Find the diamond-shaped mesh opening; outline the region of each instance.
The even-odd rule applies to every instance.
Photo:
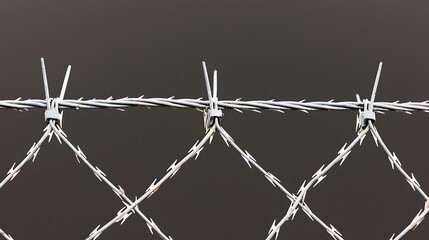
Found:
[[[95,165],[99,166],[113,182],[125,189],[126,193],[132,197],[143,194],[149,184],[156,178],[160,177],[174,160],[181,157],[197,140],[203,136],[201,113],[193,110],[185,111],[169,111],[169,109],[152,109],[128,109],[124,112],[119,112],[115,110],[107,110],[101,113],[91,111],[71,112],[66,114],[72,118],[67,124],[73,131],[77,131],[76,136],[86,136],[77,139],[85,154],[94,156],[90,161]],[[100,123],[98,114],[102,114],[106,119]]]
[[[149,199],[143,204],[156,219],[158,223],[167,226],[173,226],[174,236],[178,239],[218,239],[226,236],[231,239],[238,238],[264,238],[273,220],[284,207],[288,205],[289,201],[278,189],[274,189],[270,183],[255,169],[250,170],[239,154],[232,149],[228,149],[219,135],[215,137],[211,145],[207,145],[201,153],[197,160],[191,160],[173,177],[172,182],[166,183]],[[265,229],[259,226],[266,226]]]
[[[318,169],[322,163],[329,161],[336,153],[338,146],[332,139],[343,139],[352,138],[356,136],[353,130],[353,126],[348,123],[356,118],[355,114],[350,112],[312,112],[313,119],[308,114],[301,112],[280,114],[277,112],[263,112],[268,115],[265,119],[260,114],[251,112],[243,114],[228,111],[228,115],[224,117],[222,124],[234,138],[240,146],[242,146],[254,155],[260,156],[262,161],[264,158],[263,166],[266,170],[271,171],[282,181],[287,189],[294,193],[298,190],[302,183]],[[334,149],[334,151],[328,151],[329,148]]]

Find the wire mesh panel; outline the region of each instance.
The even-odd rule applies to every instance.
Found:
[[[419,111],[429,112],[429,102],[376,102],[375,98],[383,64],[379,65],[372,93],[370,99],[361,99],[358,94],[355,101],[338,102],[334,101],[286,101],[264,100],[243,101],[239,99],[231,101],[220,100],[218,96],[218,78],[217,71],[213,72],[211,85],[209,74],[203,61],[203,70],[208,99],[146,98],[142,96],[134,98],[130,97],[85,100],[81,99],[64,99],[71,71],[71,65],[67,69],[59,97],[53,97],[49,90],[47,73],[44,61],[41,58],[42,73],[45,95],[45,99],[9,100],[0,100],[0,108],[27,111],[34,108],[43,108],[46,126],[43,130],[40,138],[35,140],[22,161],[17,161],[6,171],[6,175],[0,183],[0,188],[4,187],[20,176],[21,171],[26,168],[30,168],[28,162],[34,162],[44,142],[50,142],[53,137],[68,147],[70,154],[74,154],[78,164],[82,164],[93,173],[103,186],[111,190],[113,199],[117,197],[122,207],[113,211],[107,210],[112,216],[93,228],[85,239],[103,239],[103,233],[115,225],[125,223],[130,217],[141,218],[151,233],[165,240],[174,239],[167,232],[169,227],[158,224],[138,206],[148,201],[166,182],[174,181],[175,177],[184,167],[191,168],[190,159],[197,159],[207,145],[211,144],[214,136],[220,136],[228,147],[232,149],[243,159],[246,166],[253,170],[257,170],[287,201],[288,205],[278,206],[283,209],[283,217],[273,221],[265,239],[277,239],[282,228],[289,222],[293,221],[296,214],[300,211],[304,212],[310,220],[317,224],[334,239],[348,239],[341,234],[341,229],[333,226],[327,219],[308,203],[308,193],[318,190],[317,186],[330,174],[336,171],[337,166],[341,166],[354,149],[363,142],[367,135],[371,135],[376,146],[385,153],[389,163],[385,165],[399,172],[415,193],[422,198],[420,209],[403,229],[395,229],[396,234],[391,235],[390,239],[401,239],[411,230],[415,229],[423,220],[429,211],[429,204],[428,197],[414,175],[401,162],[397,156],[385,143],[376,127],[376,114],[382,114],[392,111],[410,114]],[[131,107],[144,107],[148,108],[161,107],[180,109],[194,109],[202,112],[205,130],[202,135],[192,146],[186,154],[175,159],[164,173],[160,173],[158,177],[150,183],[139,183],[146,185],[144,193],[138,196],[130,197],[126,191],[126,187],[117,184],[99,167],[94,164],[91,158],[86,155],[80,146],[70,140],[73,132],[65,132],[62,127],[63,115],[62,109],[95,109],[104,108],[122,110]],[[308,176],[299,189],[288,189],[282,179],[276,176],[251,154],[251,150],[245,150],[233,137],[221,121],[228,110],[234,110],[242,113],[248,111],[260,112],[271,111],[282,113],[289,111],[300,111],[306,113],[317,111],[340,111],[349,110],[358,111],[356,122],[356,137],[341,147],[332,161],[321,160],[322,166],[312,176]],[[5,229],[0,232],[5,239],[13,239],[12,234]]]

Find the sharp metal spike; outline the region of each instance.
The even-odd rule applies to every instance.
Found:
[[[314,174],[313,174],[312,178],[313,178],[319,175],[319,173],[320,175],[323,170],[325,165],[323,164],[321,168]]]
[[[45,103],[48,103],[49,98],[50,98],[49,94],[49,90],[47,76],[46,70],[45,63],[43,58],[41,58],[42,75],[43,76],[44,88],[46,100],[47,102]]]
[[[202,63],[204,74],[206,86],[208,96],[210,107],[210,109],[213,109],[213,102],[211,93],[211,89],[209,79],[206,65],[204,61]]]
[[[99,233],[98,234],[98,230],[101,225],[99,225],[88,235],[90,236],[94,236],[93,238],[94,240],[100,236],[101,232]]]
[[[279,225],[276,225],[276,220],[274,220],[272,226],[271,225],[269,232],[268,230],[268,234],[271,234],[273,231],[276,235],[275,239],[277,239],[279,232],[280,229]]]
[[[356,94],[356,99],[358,103],[362,103],[362,101],[359,95],[360,94]]]
[[[322,176],[321,176],[317,178],[317,182],[312,186],[315,187],[328,175],[324,175]]]
[[[375,81],[372,93],[371,98],[369,105],[369,111],[373,111],[373,104],[374,102],[377,89],[379,80],[381,73],[381,71],[383,63],[381,62],[380,61],[379,65]]]
[[[34,153],[33,155],[32,162],[34,162],[37,155],[40,149],[41,148],[37,148],[37,149]]]
[[[67,86],[71,70],[71,66],[70,64],[67,68],[63,84],[62,89],[61,87],[60,97],[59,97],[61,100],[64,99],[65,93]]]

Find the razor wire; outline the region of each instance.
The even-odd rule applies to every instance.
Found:
[[[172,240],[173,238],[163,233],[152,218],[147,217],[139,208],[139,204],[148,199],[168,180],[172,178],[188,160],[195,156],[196,160],[208,141],[209,145],[217,131],[228,147],[232,146],[241,156],[249,168],[253,167],[260,171],[273,186],[280,189],[291,202],[285,215],[280,221],[274,220],[268,232],[267,240],[278,237],[281,228],[285,222],[292,220],[297,212],[302,209],[312,221],[317,221],[335,240],[343,240],[341,233],[333,226],[322,221],[310,208],[305,199],[310,188],[315,187],[324,179],[337,163],[341,166],[356,145],[362,143],[367,133],[371,132],[377,148],[380,144],[388,156],[392,169],[396,167],[413,189],[418,192],[426,201],[424,206],[404,229],[397,235],[393,234],[389,240],[398,240],[421,223],[429,211],[429,199],[413,174],[409,175],[402,167],[401,163],[396,155],[388,149],[374,125],[376,119],[374,114],[392,111],[408,113],[419,111],[429,112],[429,101],[417,102],[374,102],[382,67],[380,62],[370,101],[366,99],[361,100],[360,96],[356,94],[356,101],[335,102],[335,100],[306,102],[305,100],[297,101],[279,101],[271,100],[243,101],[239,99],[227,101],[219,100],[217,95],[217,70],[213,74],[213,92],[210,85],[210,81],[206,66],[203,61],[203,72],[207,90],[208,100],[199,99],[147,98],[143,96],[135,98],[126,97],[118,99],[111,98],[85,100],[81,99],[64,99],[66,89],[72,66],[68,66],[59,97],[53,98],[49,95],[48,81],[45,64],[42,57],[41,62],[44,87],[45,99],[9,100],[0,100],[0,108],[13,109],[20,111],[35,108],[45,108],[45,120],[47,124],[40,139],[32,145],[26,156],[18,165],[14,163],[8,172],[6,177],[0,183],[0,189],[8,182],[13,180],[28,161],[34,162],[42,144],[46,141],[50,142],[54,134],[60,144],[64,142],[74,153],[78,163],[83,162],[103,184],[108,186],[120,199],[124,205],[111,220],[103,225],[98,225],[89,235],[86,240],[96,239],[106,230],[115,223],[123,224],[132,214],[137,213],[144,221],[152,234],[157,233],[162,240]],[[205,135],[192,146],[187,155],[180,160],[176,160],[168,167],[167,172],[159,181],[154,180],[140,197],[136,196],[134,201],[129,198],[121,186],[113,184],[99,167],[92,165],[80,147],[71,143],[62,128],[63,109],[71,108],[80,109],[110,108],[123,111],[130,107],[168,107],[184,109],[189,108],[204,112]],[[296,110],[308,113],[312,111],[327,110],[359,110],[356,125],[357,136],[347,147],[347,143],[339,150],[338,156],[327,165],[323,165],[311,178],[308,182],[304,181],[297,193],[293,194],[284,187],[279,179],[271,173],[265,170],[248,151],[241,148],[221,125],[220,121],[223,116],[223,110],[232,110],[240,112],[247,111],[261,112],[267,110],[282,112]],[[0,233],[5,239],[12,240],[12,236],[0,229]]]

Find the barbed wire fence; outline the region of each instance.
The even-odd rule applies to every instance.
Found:
[[[383,63],[379,64],[371,98],[361,100],[360,96],[356,94],[356,101],[337,102],[333,101],[317,101],[313,102],[299,101],[277,101],[273,100],[243,101],[239,99],[228,101],[218,99],[217,80],[217,71],[213,72],[212,87],[205,63],[203,62],[204,78],[207,90],[208,100],[201,99],[147,98],[143,96],[132,98],[127,97],[118,99],[111,98],[85,100],[81,99],[64,99],[72,66],[68,66],[59,97],[51,97],[48,86],[48,80],[44,61],[42,57],[41,62],[45,95],[45,99],[30,99],[0,100],[0,108],[24,111],[34,108],[45,108],[45,116],[46,126],[40,139],[33,144],[22,161],[14,164],[8,171],[6,176],[0,183],[0,189],[17,176],[26,163],[30,161],[34,162],[42,144],[46,141],[50,142],[54,135],[61,144],[63,142],[71,149],[79,163],[83,162],[101,182],[108,186],[117,195],[124,205],[107,223],[98,225],[85,240],[97,239],[106,230],[115,223],[123,224],[131,215],[136,214],[144,220],[152,234],[157,233],[162,240],[172,240],[173,238],[164,233],[152,218],[146,216],[139,208],[139,204],[151,196],[168,180],[172,178],[189,159],[198,157],[206,144],[211,142],[215,134],[219,133],[228,147],[232,146],[241,156],[249,167],[258,169],[273,186],[280,189],[290,201],[290,205],[285,212],[284,216],[280,221],[274,220],[265,240],[277,239],[281,228],[286,221],[291,221],[300,209],[304,211],[312,221],[316,221],[336,240],[344,239],[340,231],[317,216],[305,201],[306,196],[311,187],[315,187],[326,177],[328,172],[337,164],[341,166],[356,145],[361,145],[369,131],[377,146],[381,145],[386,154],[392,168],[397,170],[403,175],[414,191],[418,192],[425,200],[424,206],[404,229],[397,235],[393,234],[389,240],[398,240],[417,227],[429,212],[429,202],[428,197],[413,174],[408,174],[403,168],[397,156],[385,144],[375,126],[376,113],[382,114],[389,111],[403,112],[409,114],[418,111],[429,112],[429,101],[419,102],[375,102],[375,97]],[[124,188],[111,182],[103,171],[89,161],[80,147],[70,142],[62,128],[63,109],[69,108],[80,109],[86,109],[107,108],[121,110],[130,107],[168,107],[180,109],[190,108],[203,112],[204,117],[205,133],[203,137],[195,143],[181,160],[175,160],[159,180],[155,179],[148,187],[143,195],[132,200],[126,194]],[[347,110],[358,110],[356,125],[357,136],[349,145],[345,144],[339,151],[337,156],[327,165],[323,165],[311,178],[308,182],[304,181],[301,187],[295,194],[286,189],[278,178],[263,168],[249,152],[241,148],[221,125],[221,118],[226,110],[263,112],[262,111],[276,111],[282,113],[286,111],[299,111],[306,112],[326,110],[334,111]],[[0,229],[0,233],[5,239],[12,240],[12,236]]]

